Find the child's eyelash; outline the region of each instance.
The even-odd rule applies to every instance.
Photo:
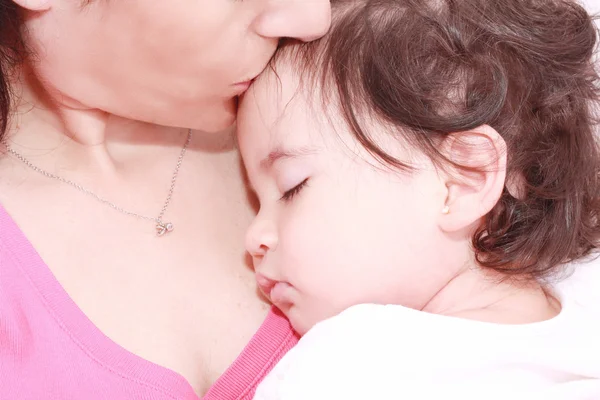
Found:
[[[287,202],[292,200],[302,189],[307,183],[309,178],[306,178],[300,183],[291,189],[285,192],[281,198],[284,202]]]

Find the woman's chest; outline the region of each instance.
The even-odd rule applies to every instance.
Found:
[[[199,394],[204,393],[238,355],[261,324],[268,311],[268,306],[257,294],[252,270],[243,246],[245,230],[254,214],[238,181],[213,188],[210,192],[197,190],[201,185],[186,185],[177,192],[164,219],[173,223],[174,231],[157,238],[154,223],[130,217],[64,188],[42,191],[23,196],[19,188],[11,188],[3,192],[2,203],[17,223],[58,282],[79,310],[105,335],[121,347],[147,360],[175,371],[185,377]]]
[[[246,261],[240,233],[229,238],[179,227],[167,236],[159,238],[152,235],[136,238],[137,230],[130,227],[111,235],[108,220],[99,224],[104,231],[96,232],[96,236],[83,234],[69,236],[58,231],[45,230],[44,238],[38,237],[36,248],[52,274],[68,296],[95,327],[119,346],[140,357],[181,374],[192,386],[198,394],[204,393],[235,359],[257,330],[270,308],[257,294],[253,273]],[[44,221],[39,226],[52,226],[60,221]],[[235,228],[229,227],[226,231],[235,232]]]

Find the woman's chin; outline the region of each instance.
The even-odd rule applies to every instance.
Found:
[[[233,126],[237,117],[237,98],[229,98],[210,104],[194,104],[170,108],[174,112],[168,113],[161,113],[151,118],[146,118],[138,116],[134,119],[142,120],[159,125],[184,128],[189,128],[193,130],[209,133],[219,133],[224,131]]]
[[[190,128],[206,132],[213,133],[221,132],[229,128],[235,123],[237,115],[237,97],[225,100],[220,104],[216,104],[208,110],[203,110],[199,111],[192,122]]]

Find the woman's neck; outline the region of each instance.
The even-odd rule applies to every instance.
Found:
[[[50,95],[33,75],[24,72],[14,81],[18,100],[5,138],[10,146],[27,158],[34,157],[41,167],[52,165],[59,162],[63,168],[71,168],[96,173],[116,173],[120,167],[128,164],[128,160],[134,160],[147,151],[149,146],[157,150],[172,146],[181,147],[184,129],[163,127],[142,122],[125,119],[106,112],[88,107],[58,94]]]

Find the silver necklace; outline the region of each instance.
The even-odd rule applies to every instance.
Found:
[[[37,166],[9,146],[5,140],[1,142],[9,153],[28,167],[38,173],[46,177],[59,181],[72,187],[119,212],[126,215],[145,220],[153,221],[155,223],[156,233],[159,237],[173,231],[174,225],[170,222],[164,222],[163,217],[171,201],[181,165],[192,136],[192,131],[190,129],[186,140],[179,155],[176,166],[171,179],[171,184],[165,201],[157,217],[152,217],[129,211],[102,197],[81,185],[72,181],[51,173]]]

